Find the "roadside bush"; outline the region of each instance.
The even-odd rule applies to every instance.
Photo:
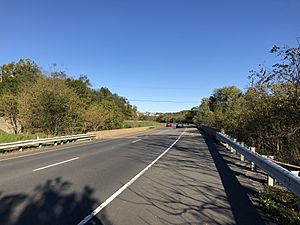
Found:
[[[300,213],[297,208],[298,200],[296,196],[287,190],[283,190],[279,188],[271,187],[265,187],[264,191],[259,194],[259,198],[260,204],[265,214],[274,220],[277,224],[282,225],[300,225]]]
[[[82,103],[74,91],[65,84],[63,80],[57,79],[47,79],[43,78],[38,80],[34,85],[24,90],[19,98],[20,110],[20,117],[24,130],[30,132],[38,130],[43,133],[48,134],[56,134],[75,133],[75,129],[81,125]]]

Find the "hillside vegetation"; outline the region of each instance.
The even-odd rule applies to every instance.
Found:
[[[41,71],[40,67],[36,63],[29,59],[24,60],[22,59],[17,62],[13,62],[0,66],[0,116],[5,117],[10,123],[16,134],[21,126],[22,133],[40,133],[52,135],[77,133],[100,130],[121,128],[125,119],[128,120],[136,119],[137,115],[137,111],[136,107],[132,106],[127,99],[111,92],[108,88],[103,87],[97,90],[92,88],[87,76],[81,74],[79,79],[67,76],[64,71],[58,71],[49,73]]]
[[[293,48],[285,47],[281,48],[276,46],[272,48],[271,53],[276,54],[279,58],[278,62],[269,69],[261,65],[260,72],[252,71],[250,77],[252,85],[243,92],[234,86],[216,89],[210,97],[202,99],[198,112],[194,118],[194,122],[198,124],[203,124],[219,128],[240,141],[244,142],[249,146],[256,146],[259,152],[265,154],[274,155],[276,159],[295,164],[300,165],[300,152],[299,148],[300,144],[300,46]]]

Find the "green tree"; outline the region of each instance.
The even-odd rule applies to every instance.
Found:
[[[214,126],[214,114],[210,109],[210,100],[207,98],[203,98],[199,107],[199,109],[196,115],[193,120],[195,124],[199,124],[197,125],[203,124],[209,126]]]
[[[299,148],[300,142],[300,98],[299,93],[300,89],[300,42],[297,47],[290,47],[286,46],[282,47],[274,46],[271,51],[271,53],[276,54],[280,60],[269,69],[262,67],[259,72],[252,72],[251,76],[253,85],[252,89],[255,89],[258,94],[260,109],[256,108],[257,112],[254,114],[256,117],[256,126],[259,128],[255,135],[260,137],[256,140],[262,149],[268,149],[269,152],[279,159],[299,164],[300,160],[300,152]]]
[[[24,60],[20,59],[17,63],[13,62],[6,64],[2,65],[0,68],[0,95],[6,93],[17,94],[20,89],[23,85],[26,85],[35,81],[41,74],[40,70],[37,64],[35,64],[32,60],[28,59]]]
[[[81,116],[82,112],[82,103],[74,91],[65,84],[64,80],[51,78],[49,79],[41,78],[29,89],[24,90],[20,98],[20,119],[26,130],[34,132],[39,131],[50,134],[61,134],[69,132],[75,132],[79,130],[81,125],[82,120]]]
[[[109,129],[114,129],[121,128],[125,118],[124,119],[124,115],[114,103],[115,102],[109,101],[102,101],[101,106],[107,113],[106,124],[106,128]]]
[[[2,94],[4,95],[0,95],[0,117],[4,117],[9,123],[11,128],[12,127],[13,129],[15,134],[17,134],[19,132],[20,128],[18,120],[19,110],[18,105],[18,101],[16,96],[11,94]]]
[[[195,107],[191,108],[191,110],[187,111],[185,114],[184,122],[189,123],[193,123],[193,121],[198,112],[199,108],[198,107]]]
[[[215,89],[213,94],[209,99],[210,105],[210,109],[213,111],[215,111],[217,107],[223,108],[222,109],[224,112],[228,106],[228,104],[230,100],[233,101],[239,98],[242,94],[241,90],[234,86],[228,86],[230,87],[226,87]]]
[[[73,89],[80,98],[87,103],[91,103],[93,97],[93,93],[91,88],[91,84],[87,76],[85,75],[80,75],[79,79],[77,79],[69,77],[65,79],[66,84]]]
[[[118,108],[118,109],[123,115],[125,119],[136,119],[137,117],[137,108],[131,105],[127,99],[111,92],[108,88],[104,87],[103,87],[99,89],[101,90],[95,91],[94,90],[93,97],[94,95],[93,102],[96,103],[102,104],[102,103],[107,101],[112,102],[113,105]]]
[[[109,112],[101,105],[92,105],[83,113],[84,127],[84,131],[95,131],[104,130],[108,128]]]

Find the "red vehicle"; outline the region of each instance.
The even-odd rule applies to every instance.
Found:
[[[167,122],[165,126],[168,127],[172,127],[172,123],[168,122],[168,124]]]

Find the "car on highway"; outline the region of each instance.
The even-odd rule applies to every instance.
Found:
[[[167,122],[165,126],[168,127],[172,127],[172,123],[168,122]]]
[[[183,128],[183,123],[182,122],[178,122],[176,125],[176,128]]]

